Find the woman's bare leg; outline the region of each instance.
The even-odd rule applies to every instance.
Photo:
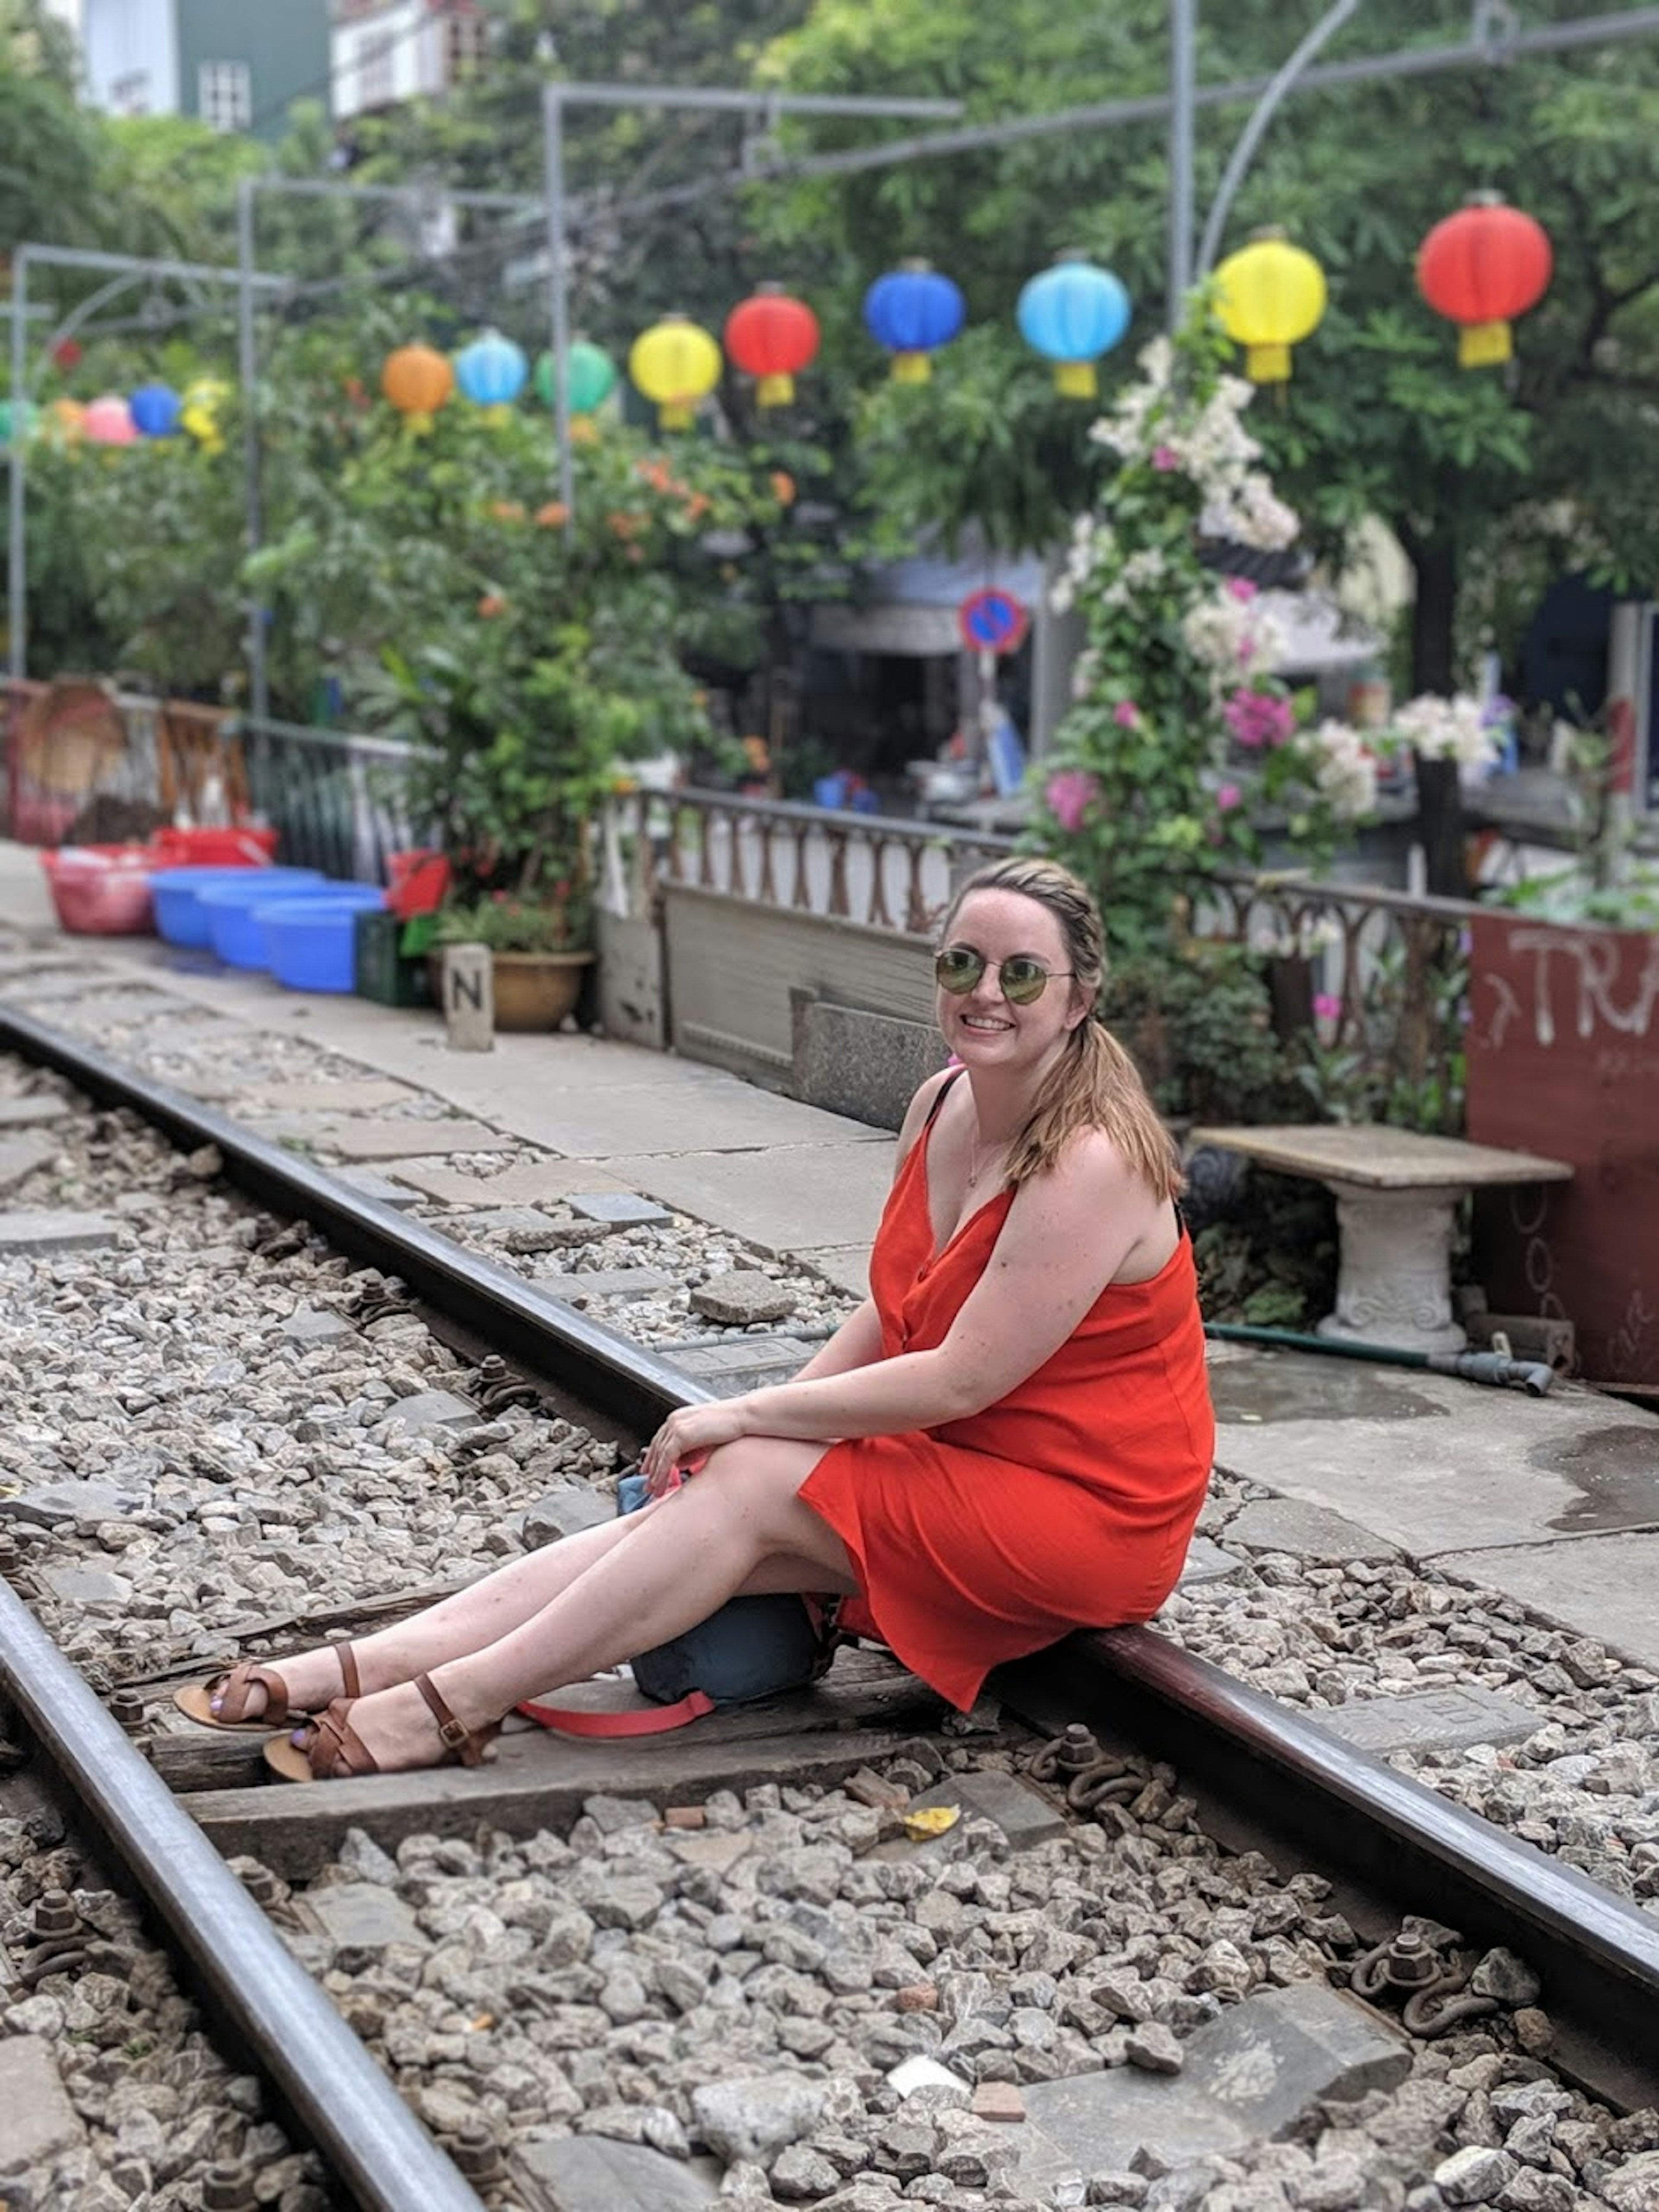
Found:
[[[532,1614],[509,1622],[506,1607],[494,1614],[495,1635],[425,1668],[455,1715],[471,1728],[497,1719],[520,1700],[577,1681],[685,1632],[745,1587],[850,1593],[859,1587],[854,1564],[834,1530],[796,1495],[825,1447],[775,1439],[747,1438],[722,1449],[702,1474],[651,1512],[641,1515],[626,1539],[592,1553],[581,1573],[565,1583]],[[416,1691],[406,1686],[362,1698],[351,1707],[350,1723],[383,1768],[431,1765],[438,1750],[430,1714]]]

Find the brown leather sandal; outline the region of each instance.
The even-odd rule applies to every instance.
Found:
[[[204,1682],[184,1686],[174,1693],[174,1706],[194,1722],[213,1729],[238,1731],[280,1728],[294,1717],[307,1717],[302,1710],[292,1706],[283,1677],[276,1670],[254,1662],[240,1662]],[[330,1647],[338,1656],[345,1699],[349,1700],[362,1694],[352,1644],[342,1640]],[[247,1692],[255,1686],[264,1691],[267,1704],[256,1716],[246,1714]],[[211,1701],[216,1695],[221,1709],[215,1713]]]
[[[275,1736],[264,1746],[264,1761],[284,1781],[297,1782],[362,1778],[381,1771],[375,1759],[349,1723],[352,1699],[332,1700],[325,1711],[307,1724],[301,1744],[285,1735]],[[458,1764],[475,1768],[494,1756],[494,1742],[501,1729],[500,1721],[471,1730],[459,1722],[424,1673],[412,1680],[432,1713],[445,1751],[432,1766]]]

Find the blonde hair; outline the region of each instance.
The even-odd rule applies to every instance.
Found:
[[[1161,1198],[1176,1198],[1184,1185],[1176,1146],[1161,1121],[1130,1056],[1092,1012],[1071,1032],[1060,1060],[1044,1079],[1029,1118],[1010,1146],[1004,1173],[1012,1187],[1054,1166],[1073,1136],[1085,1127],[1103,1130],[1128,1166]],[[981,866],[958,888],[943,921],[940,941],[945,942],[964,901],[977,891],[997,890],[1016,893],[1043,907],[1060,926],[1075,988],[1093,1006],[1105,973],[1103,933],[1097,904],[1082,882],[1059,864],[1039,856],[1012,855]]]

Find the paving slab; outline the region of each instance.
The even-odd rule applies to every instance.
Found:
[[[60,1210],[15,1210],[0,1212],[0,1254],[15,1253],[30,1255],[106,1248],[118,1242],[122,1224],[109,1216]]]
[[[418,1194],[401,1181],[394,1181],[366,1166],[343,1166],[330,1170],[334,1180],[346,1186],[357,1195],[401,1211],[410,1209],[418,1202]]]
[[[55,1094],[45,1093],[0,1099],[0,1131],[9,1131],[63,1122],[74,1110],[68,1100]]]
[[[441,1205],[458,1209],[535,1206],[550,1201],[562,1201],[571,1192],[624,1188],[585,1162],[573,1162],[550,1154],[540,1159],[516,1162],[496,1175],[486,1176],[462,1171],[432,1162],[401,1161],[395,1171],[398,1182]]]
[[[1654,1598],[1659,1585],[1659,1534],[1616,1534],[1541,1544],[1438,1553],[1433,1563],[1511,1598],[1613,1648],[1638,1665],[1659,1670],[1659,1607]]]
[[[353,1324],[338,1313],[302,1307],[281,1324],[280,1334],[287,1338],[305,1346],[331,1342],[357,1334]]]
[[[834,1246],[815,1249],[811,1253],[810,1264],[814,1270],[841,1288],[862,1299],[869,1295],[869,1247],[868,1243]]]
[[[457,1394],[443,1390],[416,1393],[391,1404],[381,1417],[387,1424],[418,1433],[459,1431],[479,1425],[483,1418],[477,1406]]]
[[[251,1109],[268,1109],[280,1113],[341,1115],[367,1114],[407,1103],[416,1095],[407,1085],[381,1078],[368,1077],[364,1079],[285,1083],[263,1080],[249,1087],[245,1102]]]
[[[1028,1849],[1067,1832],[1069,1823],[1058,1801],[1021,1778],[994,1769],[956,1773],[912,1800],[911,1810],[956,1804],[965,1816],[987,1820],[1000,1829],[1014,1849]],[[918,1846],[908,1841],[900,1846],[901,1856],[916,1856]],[[924,1853],[933,1847],[926,1844],[920,1848]]]
[[[147,1509],[150,1502],[149,1492],[122,1489],[112,1484],[67,1479],[0,1497],[0,1518],[15,1517],[40,1522],[48,1527],[112,1521]]]
[[[0,2129],[0,2172],[27,2176],[45,2168],[55,2157],[84,2142],[86,2130],[64,2087],[50,2044],[44,2038],[18,2035],[0,2039],[0,2112],[6,2114],[3,2129]]]
[[[719,2181],[723,2170],[718,2161],[704,2158],[678,2161],[645,2145],[626,2143],[593,2135],[524,2141],[513,2150],[512,2166],[538,2193],[534,2201],[552,2212],[690,2212],[722,2202]]]
[[[306,1908],[321,1924],[322,1931],[342,1947],[380,1949],[395,1943],[430,1948],[430,1941],[421,1929],[410,1908],[393,1892],[375,1883],[358,1882],[312,1889],[306,1893]]]
[[[666,1225],[672,1217],[665,1208],[625,1188],[614,1191],[585,1191],[570,1193],[565,1202],[574,1214],[609,1226]]]
[[[94,1612],[122,1609],[131,1601],[133,1586],[130,1579],[102,1569],[72,1567],[46,1567],[40,1571],[40,1578],[61,1604]]]
[[[1179,1580],[1183,1587],[1224,1578],[1238,1571],[1244,1562],[1206,1536],[1196,1535],[1189,1545]]]
[[[844,1247],[851,1236],[872,1238],[892,1181],[892,1140],[833,1146],[803,1146],[745,1153],[701,1152],[673,1159],[634,1158],[618,1165],[632,1184],[679,1211],[743,1237],[771,1256],[799,1252],[811,1258],[818,1249]]]
[[[57,1158],[59,1148],[58,1142],[32,1133],[9,1137],[0,1137],[0,1193],[8,1193]]]
[[[817,1344],[787,1335],[742,1337],[731,1341],[664,1350],[662,1356],[682,1373],[719,1396],[733,1395],[793,1377],[818,1349]]]
[[[1230,1520],[1225,1531],[1229,1544],[1246,1550],[1282,1552],[1328,1563],[1352,1560],[1386,1560],[1398,1556],[1396,1548],[1346,1516],[1296,1498],[1276,1498],[1249,1503]]]
[[[1349,1516],[1413,1556],[1550,1540],[1571,1530],[1599,1479],[1585,1446],[1607,1431],[1629,1431],[1646,1417],[1579,1387],[1559,1385],[1542,1400],[1410,1370],[1408,1381],[1369,1364],[1352,1376],[1341,1360],[1313,1354],[1275,1353],[1249,1363],[1230,1363],[1213,1376],[1218,1424],[1217,1464],[1231,1473]],[[1651,1487],[1600,1498],[1606,1530],[1651,1526],[1657,1516]],[[1345,1393],[1351,1406],[1336,1435],[1328,1413],[1308,1413]],[[1659,1457],[1659,1425],[1655,1425],[1651,1448]]]
[[[474,1153],[514,1149],[521,1139],[480,1122],[459,1118],[407,1118],[398,1120],[356,1121],[340,1125],[327,1139],[331,1149],[349,1162],[367,1163],[410,1158],[441,1158],[457,1153]]]
[[[731,1089],[644,1086],[605,1090],[597,1093],[567,1091],[544,1103],[542,1110],[556,1131],[557,1147],[570,1155],[612,1162],[635,1155],[681,1155],[708,1152],[750,1153],[770,1147],[844,1147],[885,1152],[892,1144],[891,1133],[738,1082]],[[621,1171],[630,1182],[637,1180],[631,1166]]]
[[[592,1270],[587,1273],[538,1276],[538,1287],[567,1303],[578,1303],[595,1297],[629,1300],[654,1295],[678,1287],[674,1279],[659,1269],[642,1267]]]
[[[1540,1711],[1477,1685],[1454,1685],[1425,1692],[1351,1701],[1319,1716],[1320,1726],[1355,1747],[1380,1755],[1391,1751],[1455,1747],[1475,1744],[1496,1745],[1522,1740],[1544,1724],[1547,1716]]]

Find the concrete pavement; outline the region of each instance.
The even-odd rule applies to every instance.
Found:
[[[43,988],[55,963],[84,994],[88,968],[107,975],[112,998],[130,1008],[136,989],[178,1002],[199,1036],[202,1008],[234,1032],[301,1037],[356,1064],[364,1076],[406,1083],[549,1155],[531,1174],[541,1195],[611,1188],[638,1192],[862,1292],[866,1257],[891,1170],[890,1133],[765,1092],[720,1071],[589,1036],[501,1036],[490,1054],[452,1053],[434,1014],[282,989],[265,978],[145,940],[64,937],[57,930],[35,854],[0,844],[0,921],[27,940],[18,955],[0,959],[0,998]],[[1369,1555],[1366,1542],[1438,1565],[1604,1643],[1640,1666],[1659,1666],[1659,1414],[1568,1383],[1541,1399],[1419,1372],[1231,1345],[1212,1347],[1220,1465],[1287,1499],[1285,1548],[1312,1556]],[[437,1197],[429,1165],[410,1178]]]

